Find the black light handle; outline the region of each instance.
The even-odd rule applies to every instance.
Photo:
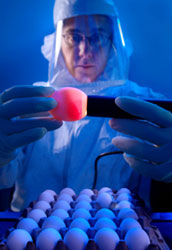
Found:
[[[114,97],[96,96],[88,96],[87,107],[87,116],[105,117],[114,118],[139,118],[139,117],[132,115],[124,111],[118,107],[115,103],[115,99]],[[147,101],[157,105],[163,108],[172,112],[172,100],[160,100],[148,99],[144,99],[144,101]]]

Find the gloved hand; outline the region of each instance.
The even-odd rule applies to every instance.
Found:
[[[16,148],[20,147],[40,139],[45,135],[47,131],[56,129],[60,127],[62,123],[55,120],[49,117],[42,117],[36,116],[36,113],[43,112],[50,110],[56,107],[57,103],[54,99],[49,97],[55,90],[51,87],[33,86],[29,86],[16,86],[6,90],[0,95],[0,167],[7,164],[15,158],[15,154]],[[31,114],[29,118],[21,118],[21,116]]]
[[[135,98],[125,97],[117,97],[115,103],[122,109],[136,116],[142,117],[138,120],[126,119],[113,119],[109,122],[111,127],[116,130],[130,136],[131,137],[119,136],[115,137],[112,141],[114,145],[124,152],[123,156],[126,161],[132,168],[145,176],[148,176],[159,181],[170,182],[172,181],[172,113],[154,104],[149,103]]]

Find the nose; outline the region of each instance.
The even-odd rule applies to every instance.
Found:
[[[92,56],[91,47],[87,39],[83,40],[82,40],[79,45],[79,55],[80,57],[85,56],[89,58],[93,57]]]

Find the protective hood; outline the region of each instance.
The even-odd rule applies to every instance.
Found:
[[[53,14],[54,20],[54,22],[55,26],[58,22],[58,21],[66,19],[72,17],[82,15],[92,15],[97,14],[111,16],[118,16],[117,11],[115,7],[114,2],[113,0],[57,0],[55,1],[54,10],[54,16]]]
[[[87,94],[95,94],[99,93],[106,88],[123,84],[127,80],[128,74],[128,58],[129,56],[123,36],[117,11],[114,2],[110,0],[56,0],[54,7],[54,18],[55,32],[50,35],[45,37],[44,44],[41,49],[44,56],[49,62],[49,85],[53,86],[56,88],[60,88],[68,86],[77,87],[83,90]],[[69,72],[64,61],[61,49],[61,39],[63,26],[63,22],[65,19],[77,16],[81,16],[84,15],[104,15],[108,16],[112,20],[113,26],[113,35],[112,46],[106,66],[103,73],[93,82],[82,83],[75,79]]]

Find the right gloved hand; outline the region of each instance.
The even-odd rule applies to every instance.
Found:
[[[141,117],[138,119],[120,119],[118,118],[110,120],[110,127],[126,135],[115,137],[112,141],[115,146],[120,150],[124,152],[123,156],[126,162],[135,170],[139,173],[147,177],[150,177],[156,180],[166,182],[172,182],[172,113],[162,108],[157,105],[141,100],[137,98],[121,96],[116,98],[115,102],[120,108],[129,113],[137,117]]]
[[[49,97],[55,90],[51,87],[34,86],[30,86],[25,85],[23,86],[19,85],[6,90],[0,95],[0,167],[5,165],[15,158],[17,148],[28,144],[40,139],[45,135],[47,131],[53,130],[59,128],[63,123],[50,117],[41,117],[35,113],[45,112],[52,109],[56,107],[57,103],[54,99]],[[21,118],[21,117],[29,114],[29,118]]]

